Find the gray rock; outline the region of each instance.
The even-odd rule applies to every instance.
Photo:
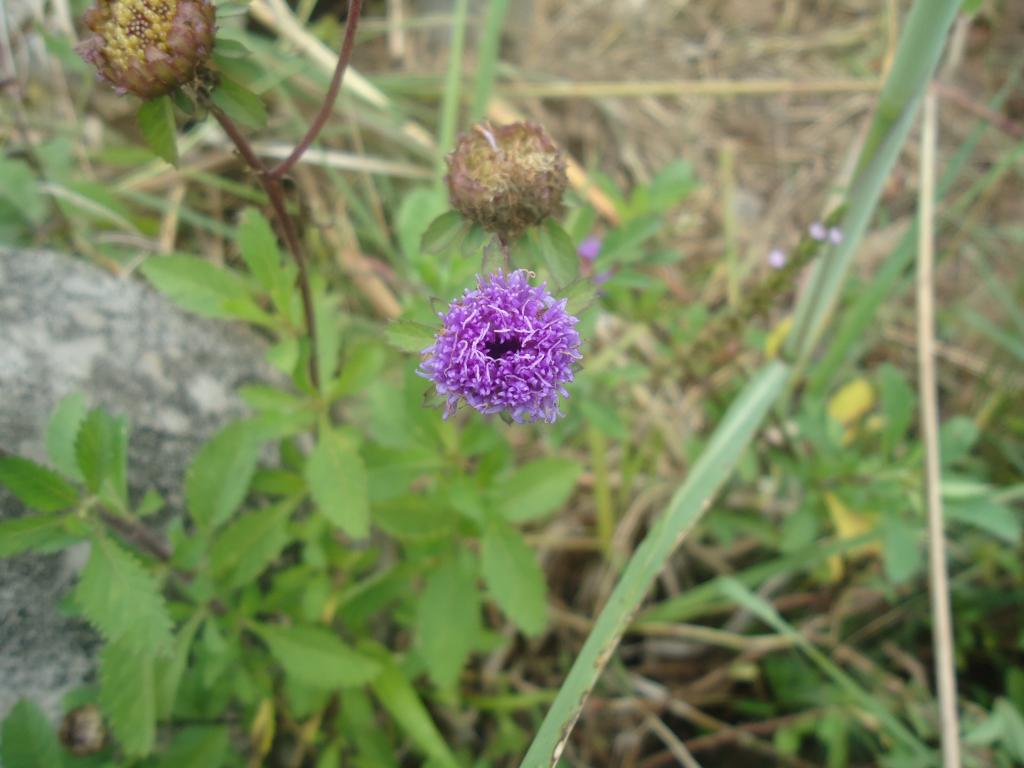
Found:
[[[273,378],[264,363],[264,344],[244,328],[187,316],[136,279],[120,279],[78,260],[48,252],[0,250],[0,443],[6,450],[45,462],[43,435],[50,413],[64,395],[83,391],[91,404],[130,418],[129,479],[135,498],[144,487],[157,487],[172,508],[179,507],[184,472],[197,446],[225,422],[245,413],[233,390],[243,383]],[[60,716],[62,695],[91,677],[98,640],[83,622],[61,614],[57,603],[72,585],[88,554],[85,545],[54,555],[26,555],[0,561],[0,720],[21,696],[33,699],[54,719]],[[16,501],[0,489],[0,519],[25,513]]]

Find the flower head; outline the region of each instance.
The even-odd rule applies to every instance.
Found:
[[[454,150],[447,158],[448,172],[446,179],[452,205],[465,216],[508,243],[531,226],[558,212],[567,183],[566,162],[562,153],[540,126],[526,121],[497,126],[484,122],[459,137]]]
[[[519,270],[506,275],[499,273],[478,278],[478,287],[452,302],[446,313],[438,313],[443,322],[433,345],[423,351],[424,358],[418,373],[434,383],[438,394],[447,398],[445,418],[451,415],[462,400],[483,414],[505,413],[518,422],[543,420],[551,423],[559,417],[559,396],[568,397],[564,384],[573,380],[576,361],[580,358],[580,339],[575,327],[578,319],[566,312],[566,299],[556,300],[544,286],[530,286],[527,271]]]
[[[215,10],[211,0],[97,0],[97,5],[85,12],[84,21],[94,34],[78,46],[78,53],[96,68],[100,77],[112,84],[119,93],[130,92],[144,99],[151,99],[163,95],[192,80],[213,49]]]
[[[787,264],[788,258],[786,253],[782,249],[774,248],[769,253],[767,259],[769,266],[773,269],[782,269]]]
[[[595,235],[590,235],[582,240],[577,248],[577,253],[578,257],[588,264],[592,264],[600,253],[603,243],[602,239]]]

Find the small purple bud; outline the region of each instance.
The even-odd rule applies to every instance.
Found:
[[[601,251],[602,245],[602,239],[595,235],[590,235],[582,240],[577,249],[577,253],[579,258],[589,263],[593,263]]]
[[[609,270],[605,270],[595,275],[592,279],[593,284],[597,286],[603,285],[610,280],[614,273],[610,268]]]
[[[838,245],[843,242],[843,231],[838,227],[831,227],[828,231],[828,239],[831,244]]]
[[[814,240],[820,242],[824,242],[827,238],[828,235],[825,227],[821,222],[815,221],[809,226],[808,231],[809,236]]]
[[[774,269],[782,269],[787,264],[787,254],[782,249],[774,248],[769,253],[767,259],[769,266]]]

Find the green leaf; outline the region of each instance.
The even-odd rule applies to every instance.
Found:
[[[538,635],[547,627],[546,587],[543,574],[537,562],[536,557],[519,532],[503,521],[491,520],[484,530],[481,547],[481,572],[491,597],[512,621],[527,635]]]
[[[411,683],[386,650],[377,647],[375,656],[382,669],[371,684],[376,697],[398,725],[409,737],[418,749],[438,765],[444,768],[459,768],[459,764],[436,726],[430,713]]]
[[[172,101],[168,96],[164,95],[145,102],[140,106],[137,117],[140,130],[147,144],[156,155],[173,165],[177,165],[178,157],[176,142],[176,126]]]
[[[70,508],[78,502],[78,492],[74,487],[55,472],[27,459],[16,456],[0,457],[0,485],[4,486],[25,505],[32,509],[43,512],[56,512]]]
[[[88,489],[100,496],[103,501],[121,511],[128,511],[128,499],[126,470],[128,435],[128,424],[125,418],[112,416],[101,409],[94,409],[87,414],[78,432],[75,445],[77,463]]]
[[[53,728],[35,704],[23,698],[9,712],[0,729],[0,763],[7,768],[52,768],[62,764],[62,752]]]
[[[48,455],[56,469],[66,477],[78,481],[83,480],[76,458],[76,438],[88,410],[85,397],[82,393],[72,393],[62,399],[52,414],[47,427],[45,441]]]
[[[344,437],[333,431],[324,430],[307,461],[304,474],[312,497],[321,513],[334,524],[354,538],[363,538],[369,534],[369,507],[366,468],[361,457]]]
[[[404,352],[418,354],[434,343],[437,329],[408,319],[400,319],[392,322],[387,326],[386,336],[388,343],[393,347]]]
[[[146,260],[141,267],[142,272],[155,288],[176,304],[187,311],[203,316],[217,318],[226,318],[232,316],[224,304],[229,301],[250,298],[245,281],[236,273],[199,258],[180,254],[155,257]]]
[[[156,713],[159,718],[167,718],[171,716],[182,676],[188,663],[190,650],[203,617],[203,613],[197,612],[179,629],[174,639],[172,652],[169,659],[158,665],[155,670],[155,691]]]
[[[171,644],[171,621],[156,578],[134,557],[113,541],[103,536],[95,536],[92,541],[92,551],[74,594],[74,600],[88,621],[110,642],[117,643],[120,648],[137,653],[155,655],[167,650]]]
[[[270,652],[282,666],[286,674],[297,682],[318,689],[330,689],[361,686],[372,681],[380,673],[380,665],[372,658],[354,650],[344,643],[333,633],[320,627],[300,626],[284,627],[263,624],[252,627],[269,647]]]
[[[441,214],[428,225],[422,236],[420,244],[420,253],[427,255],[441,255],[456,247],[468,229],[467,222],[458,211],[451,210]]]
[[[1019,544],[1022,534],[1022,524],[1020,516],[1011,508],[991,496],[979,496],[979,497],[949,500],[945,504],[945,517],[950,520],[961,522],[973,526],[994,536],[1012,545]]]
[[[231,746],[229,730],[225,727],[207,726],[193,726],[184,729],[176,735],[170,746],[157,764],[157,768],[219,768],[228,764],[227,758]]]
[[[566,312],[571,315],[577,316],[591,306],[597,298],[598,288],[591,279],[580,278],[576,280],[563,291],[562,295],[566,300]]]
[[[956,416],[942,423],[940,427],[940,434],[939,439],[940,445],[941,463],[944,468],[951,465],[968,455],[976,442],[979,434],[978,427],[971,418],[963,416]]]
[[[130,646],[126,639],[118,642],[108,643],[100,654],[99,676],[100,682],[99,703],[113,733],[128,756],[139,757],[149,754],[154,747],[156,731],[156,712],[155,663],[153,656]]]
[[[55,546],[64,546],[76,540],[68,535],[66,528],[66,518],[62,516],[33,515],[0,521],[0,558],[8,557],[29,550],[48,550]]]
[[[339,360],[341,341],[341,319],[337,304],[337,297],[332,295],[325,295],[318,293],[314,299],[314,307],[317,337],[318,372],[321,388],[325,388],[334,376]]]
[[[534,461],[523,466],[504,479],[492,486],[492,497],[495,501],[497,510],[502,517],[513,522],[520,522],[539,519],[548,515],[562,506],[569,498],[583,469],[577,462],[560,458],[548,458]]]
[[[200,448],[186,474],[185,483],[186,504],[190,515],[200,528],[211,528],[221,525],[233,515],[245,498],[266,438],[265,431],[258,425],[250,421],[233,423],[224,428]]]
[[[915,401],[915,394],[898,369],[886,363],[879,369],[878,380],[881,410],[886,420],[882,435],[882,452],[884,456],[889,456],[905,435],[914,417]]]
[[[26,220],[32,224],[40,224],[46,216],[48,208],[47,202],[39,188],[35,173],[31,167],[23,161],[0,157],[0,201],[6,201]]]
[[[919,574],[923,563],[921,540],[921,529],[894,518],[888,518],[883,525],[883,560],[886,576],[894,584],[900,584]]]
[[[416,640],[419,651],[425,662],[428,675],[439,688],[448,690],[454,686],[470,654],[477,644],[481,626],[480,611],[480,597],[476,584],[475,566],[465,552],[460,556],[447,556],[438,567],[428,575],[423,592],[417,604],[416,627]]]
[[[384,531],[400,540],[436,540],[451,535],[455,527],[456,517],[451,506],[432,496],[419,496],[404,495],[397,498],[373,504],[373,522]]]
[[[213,578],[224,583],[228,589],[239,588],[249,583],[257,577],[271,561],[275,559],[288,542],[287,523],[295,502],[286,502],[241,515],[218,534],[210,550],[210,571]]]
[[[233,120],[249,128],[258,130],[264,127],[266,123],[266,109],[260,97],[238,82],[222,76],[218,87],[212,92],[211,99],[214,105],[225,113]]]
[[[570,237],[558,223],[549,217],[539,228],[537,232],[539,250],[543,261],[557,289],[568,286],[576,279],[579,273],[579,258],[575,247]]]
[[[239,221],[237,232],[237,239],[240,252],[258,284],[266,291],[271,292],[281,277],[281,255],[276,237],[269,223],[257,209],[249,208],[244,211]]]

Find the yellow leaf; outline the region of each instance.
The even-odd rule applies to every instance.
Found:
[[[844,540],[855,538],[873,531],[877,523],[877,516],[851,510],[834,494],[826,493],[824,498],[838,538]],[[847,555],[851,558],[859,558],[869,556],[880,556],[882,551],[881,542],[873,541],[851,549]],[[841,556],[831,556],[828,564],[831,577],[835,581],[842,577],[843,569],[843,561]]]
[[[764,349],[766,357],[771,359],[777,357],[779,351],[790,331],[793,323],[793,319],[792,315],[788,315],[781,320],[772,330],[765,339]]]
[[[842,387],[831,399],[828,404],[828,415],[845,427],[856,421],[872,409],[875,401],[874,391],[870,383],[864,378],[857,378]]]
[[[262,700],[253,719],[250,730],[250,741],[260,758],[265,757],[269,752],[272,745],[275,733],[275,709],[272,699],[267,698]]]

